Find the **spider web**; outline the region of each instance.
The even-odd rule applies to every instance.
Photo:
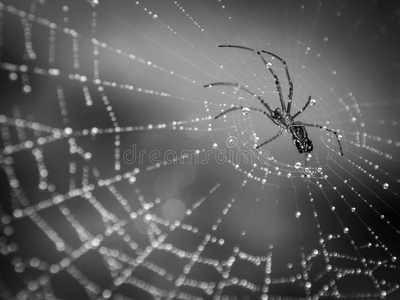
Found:
[[[292,3],[288,1],[154,1],[71,1],[2,1],[0,5],[1,145],[1,227],[0,248],[2,268],[0,296],[4,299],[249,299],[397,299],[400,295],[399,158],[400,137],[399,132],[399,8],[395,2],[307,1]],[[258,100],[247,93],[227,86],[202,88],[213,82],[237,82],[265,99],[273,109],[281,105],[273,78],[259,56],[248,51],[217,46],[221,44],[239,45],[273,52],[286,60],[294,86],[292,115],[303,107],[309,95],[316,101],[297,118],[303,122],[322,125],[339,132],[345,156],[340,155],[336,138],[326,131],[306,127],[315,147],[308,159],[298,153],[287,133],[258,150],[254,147],[275,135],[278,130],[265,116],[255,111],[237,110],[214,121],[214,116],[233,106],[263,108]],[[264,55],[279,77],[285,100],[289,86],[283,66],[277,59]]]

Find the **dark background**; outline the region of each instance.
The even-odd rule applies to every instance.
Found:
[[[229,297],[236,299],[331,299],[337,296],[347,299],[398,299],[400,295],[399,155],[400,7],[398,1],[141,1],[100,1],[99,5],[86,1],[1,1],[0,96],[1,156],[0,256],[1,262],[0,297],[6,299],[184,299]],[[218,121],[212,118],[231,105],[261,106],[255,99],[229,88],[204,89],[203,85],[218,81],[239,82],[264,97],[274,109],[279,104],[273,79],[258,56],[245,51],[217,47],[221,44],[240,45],[273,52],[286,60],[294,84],[293,113],[300,109],[310,94],[317,102],[299,117],[303,122],[320,124],[339,131],[344,152],[341,158],[334,136],[314,128],[307,129],[314,144],[314,152],[308,164],[311,171],[309,178],[303,178],[304,158],[296,151],[288,133],[262,149],[270,154],[268,160],[260,160],[253,147],[255,134],[262,143],[278,131],[263,115],[252,112],[245,117],[239,110]],[[282,64],[266,56],[279,77],[286,98],[288,85]],[[143,160],[123,161],[123,154],[143,153]],[[147,154],[153,150],[160,152],[161,164],[153,164]],[[191,161],[182,157],[182,151],[197,152]],[[252,161],[236,161],[243,151],[251,156]],[[227,153],[220,163],[214,144]],[[170,163],[167,153],[178,158]],[[230,136],[237,144],[227,144]]]

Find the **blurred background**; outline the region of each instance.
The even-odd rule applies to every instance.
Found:
[[[0,0],[0,161],[1,165],[0,228],[0,299],[398,299],[400,295],[400,184],[399,160],[400,134],[400,4],[396,1],[305,1],[204,0],[90,1]],[[235,48],[222,48],[218,45],[236,45],[272,52],[286,61],[294,88],[291,115],[303,108],[310,95],[315,101],[297,119],[338,131],[344,155],[340,154],[335,136],[323,130],[306,127],[315,148],[309,157],[298,153],[288,133],[259,149],[254,147],[276,135],[278,128],[261,113],[238,109],[216,120],[215,116],[227,109],[238,106],[264,108],[258,99],[243,90],[224,85],[204,88],[208,84],[219,82],[240,84],[262,98],[274,109],[281,106],[274,79],[257,53]],[[279,78],[285,104],[289,93],[289,82],[283,63],[266,53],[265,58]]]

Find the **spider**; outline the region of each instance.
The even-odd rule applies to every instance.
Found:
[[[275,136],[255,147],[257,149],[271,142],[282,135],[283,130],[290,133],[294,144],[300,154],[307,154],[313,151],[313,143],[309,138],[305,127],[315,127],[326,131],[335,135],[338,143],[341,155],[343,156],[343,153],[339,137],[337,132],[324,126],[316,124],[310,124],[294,120],[310,105],[314,105],[316,101],[309,96],[308,100],[302,109],[293,115],[290,114],[293,94],[293,85],[286,62],[277,55],[264,50],[258,51],[244,46],[228,45],[219,45],[219,47],[225,47],[242,49],[250,51],[257,54],[261,59],[274,78],[276,87],[278,93],[281,106],[273,110],[265,100],[240,84],[227,82],[217,82],[205,85],[203,87],[209,87],[222,85],[227,86],[231,86],[248,94],[259,100],[266,110],[253,107],[243,106],[238,106],[232,107],[222,112],[215,117],[216,119],[230,112],[237,110],[242,109],[244,113],[251,110],[263,113],[267,117],[279,128],[279,132]],[[278,77],[273,70],[270,63],[267,62],[262,53],[268,54],[277,59],[283,64],[289,84],[289,93],[286,107],[283,97],[281,85]]]

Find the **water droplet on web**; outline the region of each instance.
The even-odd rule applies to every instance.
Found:
[[[10,80],[14,81],[18,79],[18,74],[14,72],[11,72],[9,75]]]
[[[296,162],[295,164],[295,168],[298,169],[301,167],[301,162]]]
[[[295,213],[295,217],[298,218],[301,216],[301,212],[298,211]]]
[[[310,102],[311,107],[312,106],[316,104],[316,100],[315,99],[311,99]]]
[[[383,185],[383,189],[388,189],[389,188],[389,184],[388,183],[384,183]]]
[[[70,127],[66,127],[64,130],[64,133],[67,135],[69,135],[73,133],[73,131]]]
[[[250,111],[251,110],[247,107],[243,107],[242,111],[243,115],[248,115]]]
[[[27,94],[31,92],[32,90],[31,86],[28,85],[24,85],[23,90],[23,92]]]

